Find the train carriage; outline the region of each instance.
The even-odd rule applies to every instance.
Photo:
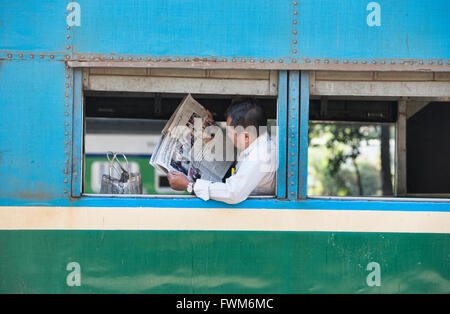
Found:
[[[0,5],[0,113],[5,119],[0,128],[0,293],[442,293],[450,293],[450,128],[450,3],[446,1],[325,0],[155,1],[4,1]],[[164,174],[158,173],[148,163],[161,131],[183,97],[188,93],[221,119],[230,102],[250,96],[264,106],[269,124],[276,127],[278,153],[275,194],[255,196],[235,205],[202,200],[186,193],[171,190]],[[144,193],[137,195],[100,194],[100,177],[109,170],[105,155],[109,150],[125,152],[132,170],[142,173]]]

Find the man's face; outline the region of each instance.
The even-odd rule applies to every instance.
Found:
[[[228,117],[226,122],[227,128],[227,135],[231,140],[236,148],[240,150],[243,150],[247,148],[249,144],[249,141],[248,136],[246,132],[236,132],[235,128],[231,125],[231,117]]]

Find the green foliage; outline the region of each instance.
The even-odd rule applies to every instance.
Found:
[[[371,140],[380,140],[380,127],[371,125],[348,124],[312,123],[309,128],[309,152],[308,161],[309,165],[308,192],[311,195],[342,196],[377,195],[381,195],[380,162],[375,163],[361,156],[361,149],[362,145],[368,145]]]

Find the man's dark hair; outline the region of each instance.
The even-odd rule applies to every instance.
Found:
[[[250,126],[254,126],[259,133],[259,126],[267,126],[267,121],[262,107],[257,104],[255,100],[251,99],[247,99],[245,100],[239,101],[232,104],[227,110],[225,114],[225,118],[228,119],[229,116],[231,120],[230,125],[234,127],[241,126],[245,129]]]

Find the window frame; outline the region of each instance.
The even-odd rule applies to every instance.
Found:
[[[122,199],[139,199],[143,200],[148,199],[154,201],[160,200],[164,201],[168,199],[183,199],[181,200],[197,199],[194,195],[172,194],[166,194],[126,195],[92,194],[83,192],[83,188],[85,176],[85,157],[84,146],[85,148],[84,138],[86,133],[85,128],[84,93],[83,80],[87,80],[85,72],[87,68],[75,67],[73,71],[73,111],[72,115],[73,121],[72,165],[71,188],[71,194],[72,198],[84,199],[91,198],[115,200]],[[275,195],[261,195],[251,196],[245,201],[260,200],[270,200],[279,199],[278,194],[281,186],[277,180]],[[279,106],[286,108],[285,100],[279,101],[279,91],[285,89],[286,85],[278,85],[276,92],[277,116],[277,124],[279,124]],[[270,73],[270,83],[272,83],[272,73]],[[285,71],[276,71],[278,76],[280,72],[287,72]],[[279,149],[281,155],[282,153],[283,149]],[[272,84],[269,88],[273,89]],[[278,179],[278,170],[276,177]]]
[[[235,205],[231,205],[212,200],[205,202],[198,198],[188,195],[161,195],[101,196],[85,195],[81,194],[84,176],[84,139],[83,84],[83,67],[73,67],[73,110],[72,115],[73,121],[71,195],[82,206],[132,207],[205,208],[254,208],[306,210],[320,209],[331,210],[364,210],[425,211],[450,211],[450,198],[370,197],[307,196],[308,133],[310,88],[310,72],[303,70],[278,70],[277,116],[279,152],[276,191],[276,196],[255,196]],[[292,181],[288,181],[297,176],[298,180]],[[290,155],[295,151],[299,152],[294,156]],[[290,191],[295,194],[289,198]]]

